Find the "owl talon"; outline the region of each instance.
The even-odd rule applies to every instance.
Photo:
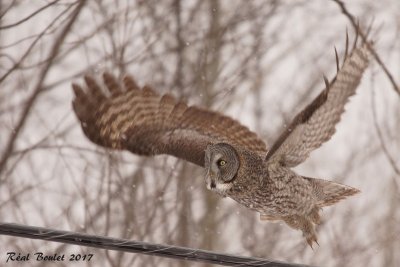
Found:
[[[314,235],[308,236],[306,238],[308,244],[311,248],[312,249],[314,250],[313,246],[313,242],[314,242],[319,246],[320,246],[317,240],[317,238],[315,234],[312,234]]]

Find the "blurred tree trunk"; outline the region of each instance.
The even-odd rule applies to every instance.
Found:
[[[190,175],[190,170],[192,166],[186,162],[180,162],[181,167],[177,181],[178,187],[176,199],[179,201],[176,205],[179,209],[179,219],[177,223],[177,240],[179,245],[186,246],[190,243],[190,223],[192,223],[191,217],[191,202],[192,204],[191,193],[186,190],[192,182]],[[176,56],[177,60],[173,86],[181,92],[184,92],[184,76],[185,52],[185,44],[183,38],[182,27],[183,27],[181,18],[182,14],[181,3],[182,5],[182,0],[174,0],[173,6],[176,25],[176,30],[175,34],[176,40]],[[187,263],[183,261],[178,261],[178,266],[186,267]],[[174,264],[171,264],[172,267]]]
[[[203,81],[202,91],[204,92],[203,103],[206,107],[211,107],[213,103],[213,96],[215,92],[215,85],[218,78],[222,45],[223,32],[220,23],[220,17],[221,13],[219,1],[210,0],[208,1],[209,7],[208,15],[209,17],[209,29],[204,47],[204,59],[200,76]],[[219,215],[218,212],[217,207],[221,199],[210,192],[205,194],[204,202],[206,212],[204,216],[201,220],[201,223],[204,227],[204,231],[202,235],[201,247],[212,251],[218,247],[222,240],[216,236],[219,227],[218,220]]]

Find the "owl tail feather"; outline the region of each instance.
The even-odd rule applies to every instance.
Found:
[[[358,189],[345,185],[325,180],[306,177],[302,177],[309,181],[312,185],[314,193],[318,201],[317,205],[320,207],[329,206],[334,204],[341,200],[346,198],[346,197],[354,195],[360,192]]]

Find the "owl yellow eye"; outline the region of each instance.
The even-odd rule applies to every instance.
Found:
[[[222,160],[220,160],[217,162],[218,166],[222,166],[226,165],[226,161],[221,159]]]

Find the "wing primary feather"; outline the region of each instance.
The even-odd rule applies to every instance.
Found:
[[[86,98],[86,94],[85,94],[80,86],[74,83],[73,82],[72,86],[76,99],[82,99]]]
[[[144,96],[154,96],[158,95],[154,90],[154,89],[147,85],[146,85],[142,88],[142,92]]]
[[[345,51],[344,58],[342,66],[343,68],[344,63],[348,56],[349,39],[348,33],[348,29],[346,26],[346,36]]]
[[[323,76],[324,81],[325,85],[325,88],[328,89],[330,85],[328,78],[324,75]]]
[[[105,100],[105,95],[103,94],[101,89],[96,81],[91,76],[85,75],[84,79],[88,89],[88,95],[91,95],[94,99],[94,101],[102,101],[104,98]]]
[[[107,72],[104,72],[103,75],[103,80],[107,88],[111,95],[111,96],[115,96],[122,92],[119,84],[115,78],[114,76]]]
[[[85,121],[86,120],[85,115],[87,114],[87,110],[91,108],[92,108],[93,105],[90,99],[79,85],[73,83],[72,86],[75,96],[75,98],[72,103],[73,107],[73,109],[81,121]]]
[[[135,80],[132,76],[128,75],[127,75],[123,78],[123,82],[126,90],[127,91],[139,90],[139,86],[137,84]]]
[[[334,46],[335,56],[336,63],[337,73],[339,72],[340,68],[339,63],[339,59],[337,51],[336,46]]]
[[[359,24],[359,20],[357,18],[356,25],[356,32],[355,39],[353,44],[352,51],[354,51],[357,45],[358,40],[360,32]]]

